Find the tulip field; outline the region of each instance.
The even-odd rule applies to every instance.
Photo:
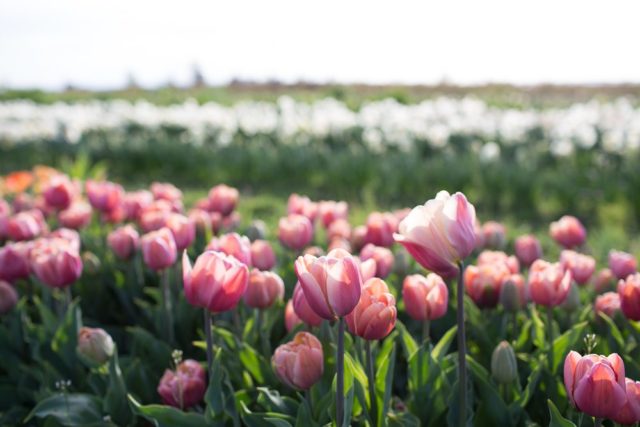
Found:
[[[599,426],[634,425],[640,422],[640,275],[637,263],[640,241],[632,234],[564,212],[548,223],[496,219],[476,208],[483,202],[461,192],[430,191],[410,204],[391,209],[337,200],[315,200],[295,192],[286,197],[244,193],[221,182],[208,189],[182,190],[168,181],[135,186],[81,173],[87,170],[73,165],[58,169],[40,165],[1,176],[0,193],[0,426],[346,426]]]

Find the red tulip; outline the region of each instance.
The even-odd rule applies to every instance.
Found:
[[[552,264],[542,260],[536,260],[532,265],[529,271],[528,285],[531,299],[534,303],[549,307],[554,307],[563,303],[568,296],[571,284],[571,272],[563,269],[559,263]]]
[[[278,236],[281,243],[288,248],[295,250],[300,250],[307,246],[313,240],[313,224],[304,216],[294,214],[281,218],[279,221],[279,225]]]
[[[601,312],[606,314],[607,316],[612,317],[621,309],[621,302],[619,294],[615,292],[607,292],[603,294],[598,296],[597,295],[594,305],[596,315]]]
[[[388,248],[382,247],[378,247],[372,244],[367,244],[362,250],[360,254],[360,259],[364,261],[371,259],[375,261],[376,267],[375,276],[384,279],[391,273],[394,263],[394,257],[392,252]]]
[[[56,209],[65,209],[69,207],[76,196],[77,196],[78,190],[68,177],[64,175],[58,175],[53,177],[52,177],[44,189],[43,194],[46,204]]]
[[[128,259],[133,255],[139,244],[139,235],[133,226],[127,225],[116,229],[109,234],[107,238],[107,242],[112,251],[116,254],[117,257],[124,260]]]
[[[517,257],[522,264],[528,267],[536,260],[542,258],[542,248],[538,239],[532,235],[524,235],[517,238],[515,242],[515,252]]]
[[[318,214],[324,227],[327,228],[335,221],[339,219],[344,219],[345,221],[348,217],[348,204],[343,201],[338,202],[334,201],[320,201],[318,204]]]
[[[637,261],[633,255],[625,252],[612,250],[609,254],[609,267],[613,274],[619,279],[625,279],[631,274],[635,273],[637,270]]]
[[[637,321],[640,321],[640,272],[627,276],[626,280],[620,280],[617,290],[620,297],[621,309],[624,315],[629,319]]]
[[[284,283],[280,277],[275,273],[268,271],[262,272],[256,268],[251,271],[248,285],[244,293],[243,297],[245,304],[249,307],[263,309],[270,307],[276,300],[284,298]]]
[[[444,277],[450,277],[458,273],[457,263],[467,257],[475,247],[475,235],[474,230],[475,210],[462,193],[457,193],[452,196],[442,190],[434,199],[428,201],[425,205],[414,208],[411,212],[399,225],[399,233],[394,236],[422,266],[439,274]]]
[[[249,274],[248,267],[235,258],[216,251],[207,251],[197,258],[193,268],[186,253],[183,254],[183,280],[186,299],[190,304],[207,309],[212,312],[223,312],[233,309],[237,304],[247,288],[249,280]]]
[[[268,241],[264,240],[256,240],[250,245],[251,258],[253,266],[259,269],[264,271],[272,269],[276,263],[276,256],[274,251],[271,245]]]
[[[58,220],[62,226],[74,229],[80,229],[86,227],[91,222],[92,210],[91,206],[84,201],[74,201],[69,207],[58,214]]]
[[[566,215],[559,220],[550,224],[550,235],[559,244],[568,249],[581,245],[585,242],[587,233],[586,230],[582,224],[576,217]]]
[[[482,225],[482,231],[484,239],[484,246],[489,248],[498,249],[503,248],[506,243],[506,228],[500,223],[493,221],[488,221]]]
[[[37,246],[35,244],[30,254],[31,260],[31,268],[38,279],[48,286],[55,288],[63,288],[71,285],[80,277],[83,267],[83,262],[77,250],[68,241],[61,239],[50,239],[45,240],[41,240]]]
[[[289,300],[285,307],[284,320],[285,318],[285,325],[287,332],[291,332],[296,326],[303,323],[302,319],[300,319],[296,313],[293,306],[293,300]]]
[[[640,422],[640,382],[625,378],[626,392],[626,399],[625,403],[617,413],[610,417],[613,421],[622,425],[632,425]]]
[[[206,389],[206,375],[205,371],[197,361],[188,359],[178,365],[175,371],[166,370],[160,381],[157,390],[162,399],[163,403],[181,409],[186,409],[199,403],[203,399]]]
[[[8,313],[14,308],[17,303],[18,299],[18,295],[16,291],[11,284],[0,279],[0,316]]]
[[[305,323],[310,326],[319,326],[322,322],[323,319],[319,316],[316,313],[310,306],[306,298],[300,282],[298,281],[295,286],[292,299],[294,310],[297,316]]]
[[[378,278],[371,278],[363,284],[360,299],[354,310],[345,317],[349,331],[353,334],[358,336],[366,340],[380,340],[387,336],[393,329],[395,325],[397,314],[395,299],[389,290],[385,282]]]
[[[122,201],[124,194],[123,188],[118,184],[107,181],[101,181],[101,182],[89,180],[86,183],[86,188],[87,196],[93,208],[102,212],[107,212],[112,210],[119,206]]]
[[[509,271],[513,274],[518,273],[520,269],[519,260],[514,256],[509,256],[505,253],[500,251],[493,251],[485,250],[479,254],[477,261],[478,266],[482,265],[491,264],[502,264],[507,267]]]
[[[612,418],[621,410],[626,401],[625,369],[623,361],[618,354],[614,353],[607,357],[591,354],[582,357],[576,351],[571,351],[566,357],[564,365],[564,381],[568,397],[573,405],[579,410],[591,416],[599,418]]]
[[[300,332],[295,335],[294,340],[280,346],[276,349],[272,358],[273,369],[281,380],[290,387],[297,389],[304,390],[308,389],[321,379],[324,368],[324,361],[322,345],[318,339],[310,333],[304,332]]]
[[[471,265],[464,271],[464,279],[466,292],[476,304],[479,308],[493,308],[497,305],[499,298],[502,284],[512,275],[509,269],[503,264],[484,264],[477,266]]]
[[[177,256],[177,249],[174,238],[170,230],[166,227],[143,235],[141,239],[141,244],[144,262],[150,268],[157,271],[165,269],[172,266],[176,262]]]
[[[403,299],[407,313],[411,318],[418,321],[433,320],[443,317],[446,313],[448,305],[448,289],[442,278],[438,275],[434,273],[430,273],[426,277],[418,274],[408,276],[404,279],[402,293]]]
[[[195,239],[195,225],[189,218],[184,215],[176,213],[171,213],[166,218],[165,226],[171,230],[176,244],[177,250],[180,252],[188,248]]]
[[[295,214],[301,215],[307,217],[312,223],[316,218],[318,209],[318,205],[305,196],[301,196],[295,193],[294,193],[289,196],[287,207],[287,211],[288,215]]]
[[[211,211],[218,212],[225,216],[229,215],[234,210],[239,198],[239,193],[237,189],[221,184],[211,188],[208,196],[209,202],[209,208]]]
[[[565,270],[571,271],[572,277],[579,285],[583,285],[587,283],[595,271],[596,263],[594,258],[590,256],[581,254],[571,250],[563,250],[560,257],[560,263]]]
[[[246,236],[241,236],[236,233],[229,233],[213,239],[212,240],[207,247],[207,250],[212,250],[222,252],[237,259],[248,266],[252,266],[251,249],[251,244],[249,240]]]
[[[9,243],[0,248],[0,279],[13,283],[19,279],[25,279],[29,277],[30,271],[30,258],[31,242],[17,242],[15,243]]]
[[[398,225],[396,218],[392,213],[385,213],[373,212],[368,217],[366,227],[365,243],[370,243],[378,246],[389,247],[393,245],[394,241],[394,233],[397,231]]]

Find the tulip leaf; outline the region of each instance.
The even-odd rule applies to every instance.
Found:
[[[599,316],[606,322],[609,328],[609,337],[612,338],[617,347],[616,349],[610,349],[610,352],[618,352],[620,353],[624,351],[625,344],[624,343],[624,339],[621,332],[615,323],[608,315],[603,312],[598,312]]]
[[[62,322],[57,329],[51,343],[51,347],[53,351],[62,357],[67,366],[71,368],[75,366],[77,361],[76,350],[78,333],[82,325],[82,319],[80,310],[77,302],[72,302],[69,306]]]
[[[296,420],[295,427],[312,427],[316,425],[312,418],[311,412],[308,405],[308,402],[305,400],[299,405]]]
[[[420,420],[414,415],[408,412],[404,412],[400,413],[389,413],[385,420],[388,427],[420,427]]]
[[[272,371],[270,365],[254,348],[243,342],[239,355],[240,360],[242,364],[249,372],[257,382],[263,384],[271,382],[273,378]]]
[[[403,346],[405,354],[407,360],[418,351],[419,347],[418,345],[404,325],[398,320],[396,324],[396,329],[400,331],[400,336]]]
[[[383,360],[378,369],[376,376],[376,393],[378,396],[370,396],[371,399],[378,399],[381,394],[382,398],[382,406],[378,405],[378,414],[372,414],[373,417],[377,417],[378,421],[376,425],[382,426],[386,426],[387,414],[389,411],[394,374],[396,355],[396,347],[394,342],[391,352],[386,359]]]
[[[128,327],[127,330],[132,337],[132,343],[131,354],[136,356],[147,364],[156,372],[162,373],[169,365],[171,361],[171,349],[166,343],[154,337],[151,333],[140,327]]]
[[[555,339],[553,343],[553,372],[557,372],[560,365],[564,363],[564,359],[571,349],[575,348],[578,342],[583,338],[585,330],[587,326],[587,322],[582,322],[575,325],[570,329]]]
[[[549,427],[577,427],[574,423],[567,419],[562,416],[553,402],[549,398],[548,405],[550,417],[550,422]]]
[[[40,401],[33,409],[24,421],[27,422],[34,418],[43,418],[51,417],[64,426],[86,426],[103,421],[99,398],[94,396],[82,394],[58,393]]]
[[[104,402],[104,408],[111,418],[117,425],[124,426],[129,424],[132,420],[133,415],[127,399],[127,390],[119,364],[117,347],[115,348],[114,353],[109,363],[109,385]]]
[[[475,415],[480,425],[493,425],[506,426],[510,425],[509,413],[506,405],[500,396],[497,389],[491,381],[489,373],[478,363],[471,357],[467,355],[467,364],[470,372],[473,378],[473,384],[477,387],[479,400],[478,411]]]
[[[212,372],[208,372],[209,380],[209,384],[204,399],[207,405],[206,418],[209,420],[218,419],[224,414],[224,404],[223,379],[224,371],[220,361],[222,349],[218,348],[215,353],[212,363]]]
[[[129,400],[135,413],[153,423],[158,427],[205,427],[209,425],[203,415],[191,412],[185,412],[171,406],[154,404],[150,405],[142,405],[129,395]]]
[[[242,420],[244,425],[251,427],[270,427],[274,425],[284,427],[291,427],[293,422],[295,422],[294,418],[290,416],[273,412],[258,413],[258,412],[251,412],[244,402],[240,402]]]
[[[259,393],[257,402],[270,411],[276,411],[287,414],[292,416],[298,412],[298,403],[292,398],[285,396],[281,396],[279,392],[275,390],[272,390],[266,387],[258,387],[257,390]]]
[[[446,354],[450,347],[453,341],[456,336],[457,330],[457,325],[452,327],[444,334],[440,340],[432,350],[431,354],[434,360],[439,363]]]
[[[533,342],[536,347],[541,349],[545,348],[545,326],[543,322],[540,317],[535,305],[531,305],[532,334]]]
[[[530,374],[527,380],[527,384],[524,390],[517,398],[516,402],[513,403],[523,409],[526,407],[536,390],[537,385],[541,377],[542,369],[542,365],[538,365]]]
[[[514,350],[519,351],[524,350],[526,346],[530,343],[532,332],[532,321],[529,319],[527,319],[522,327],[519,335],[514,345]]]

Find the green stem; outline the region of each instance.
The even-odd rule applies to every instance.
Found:
[[[430,321],[431,320],[427,319],[423,321],[422,336],[422,341],[423,345],[425,345],[429,343],[430,339]]]
[[[553,346],[553,307],[547,307],[547,317],[548,337],[549,347],[548,351],[548,355],[549,371],[553,374],[554,359]]]
[[[267,338],[268,331],[265,327],[264,321],[265,315],[264,311],[262,309],[258,309],[258,316],[257,325],[260,341],[262,352],[267,358],[270,353],[269,342]]]
[[[165,312],[165,330],[168,341],[172,346],[174,343],[173,318],[172,306],[171,301],[171,292],[169,280],[170,273],[170,269],[166,269],[159,274],[161,274],[162,288],[163,304]]]
[[[377,427],[378,422],[378,418],[377,399],[375,391],[375,374],[373,356],[371,348],[371,344],[369,340],[365,340],[365,348],[367,363],[367,368],[368,384],[370,399],[370,414],[373,427]]]
[[[212,375],[213,357],[213,346],[211,328],[212,316],[210,311],[205,308],[204,311],[204,330],[206,341],[207,364],[208,370],[208,375],[210,379]]]
[[[459,414],[459,421],[458,425],[462,427],[466,424],[466,404],[467,398],[466,394],[467,382],[466,357],[466,342],[464,316],[464,264],[462,260],[458,264],[459,272],[457,288],[457,322],[458,332],[457,330],[458,358]]]
[[[513,341],[516,342],[518,338],[517,319],[517,311],[513,311],[512,314],[512,327]]]
[[[306,389],[308,390],[305,390],[305,399],[308,406],[309,413],[312,418],[313,418],[313,415],[312,398],[310,389]]]
[[[337,426],[343,426],[344,422],[344,319],[340,316],[338,323],[338,338],[337,342],[336,369],[337,380],[336,399],[336,422]]]

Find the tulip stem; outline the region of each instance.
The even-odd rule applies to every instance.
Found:
[[[162,297],[165,313],[165,331],[167,335],[167,339],[172,346],[174,342],[173,323],[173,316],[171,304],[171,293],[169,281],[170,271],[169,269],[165,269],[165,270],[161,272],[162,290]]]
[[[344,422],[344,320],[341,316],[338,321],[338,337],[337,341],[336,370],[337,379],[336,384],[337,384],[336,393],[336,422],[337,426],[343,426]]]
[[[204,311],[204,330],[206,341],[207,364],[209,379],[212,375],[213,357],[213,350],[212,331],[211,327],[212,317],[211,312],[205,308]]]
[[[547,319],[549,348],[548,353],[548,357],[549,369],[552,374],[553,372],[554,363],[553,340],[554,342],[553,335],[553,307],[547,307]]]
[[[517,319],[517,311],[513,311],[512,314],[512,326],[513,342],[515,343],[518,339]]]
[[[459,273],[457,287],[457,325],[458,329],[457,333],[458,355],[458,375],[459,397],[459,420],[458,425],[462,427],[466,424],[466,390],[467,386],[466,357],[466,342],[464,316],[464,265],[463,261],[459,261],[458,265]]]
[[[65,303],[64,312],[66,313],[72,301],[72,295],[71,291],[70,286],[66,286],[64,290],[64,299]]]
[[[430,321],[431,320],[427,319],[423,321],[422,336],[422,341],[423,345],[426,345],[430,340]]]
[[[378,417],[377,400],[375,389],[375,373],[373,357],[370,340],[365,340],[365,349],[367,361],[367,368],[368,384],[370,399],[370,413],[372,425],[373,427],[377,426]]]

